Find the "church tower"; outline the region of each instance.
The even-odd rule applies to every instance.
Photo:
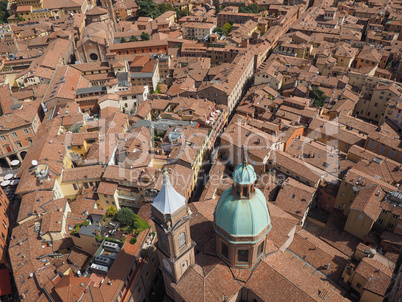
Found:
[[[102,8],[108,10],[110,18],[113,22],[113,28],[115,32],[117,32],[116,19],[113,5],[112,0],[100,0]]]
[[[171,282],[177,283],[188,267],[195,263],[194,247],[195,243],[191,240],[190,231],[190,225],[189,221],[191,217],[191,210],[186,206],[185,197],[179,194],[173,187],[170,182],[167,170],[163,168],[163,182],[162,187],[158,195],[154,198],[151,211],[157,234],[158,240],[156,244],[158,251],[161,268],[163,274],[167,295],[173,299],[175,297],[174,292],[171,288]]]

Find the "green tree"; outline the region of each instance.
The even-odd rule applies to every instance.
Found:
[[[112,217],[115,216],[115,215],[117,211],[115,207],[111,206],[107,209],[106,214],[108,217]]]
[[[133,35],[134,36],[131,36],[129,41],[131,42],[135,42],[139,40]]]
[[[144,17],[148,17],[155,18],[161,15],[157,4],[151,0],[143,0],[137,2],[138,6],[139,6],[138,15]]]
[[[123,36],[120,40],[120,43],[126,43],[127,41]]]
[[[232,25],[229,23],[225,23],[222,29],[226,36],[229,34],[232,28]]]
[[[181,17],[187,16],[191,14],[189,10],[187,8],[183,9],[180,9],[176,8],[175,11],[176,9],[176,14],[178,19],[183,18]]]
[[[144,32],[142,32],[141,37],[140,35],[142,41],[146,41],[150,40],[150,35],[148,33]]]
[[[310,92],[309,96],[314,99],[314,103],[316,107],[322,107],[324,104],[326,98],[327,98],[325,94],[322,90],[320,90],[318,86],[312,86],[312,88],[310,91]]]
[[[0,23],[7,23],[7,20],[10,16],[7,10],[8,2],[9,1],[0,1]]]
[[[24,18],[19,15],[17,16],[18,20],[18,21],[23,22],[24,20]]]
[[[224,35],[225,33],[223,29],[221,28],[223,27],[216,27],[213,31],[213,33],[216,33],[220,35]]]
[[[127,208],[122,208],[118,213],[116,216],[117,220],[123,225],[132,225],[134,221],[134,213],[131,209]]]
[[[244,6],[244,5],[239,8],[239,12],[242,13],[252,13],[257,14],[259,11],[258,5],[254,3],[253,4],[246,6]]]
[[[163,4],[159,4],[158,7],[159,12],[162,14],[168,11],[173,11],[175,10],[171,4],[169,3],[161,3]]]
[[[216,8],[215,12],[216,16],[223,8],[224,10],[224,6],[218,6],[220,7]]]
[[[228,23],[233,26],[233,25],[235,22],[235,20],[234,19],[230,19],[229,21],[228,19]]]

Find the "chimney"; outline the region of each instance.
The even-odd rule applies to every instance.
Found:
[[[248,40],[247,39],[243,39],[241,43],[241,47],[243,48],[247,48],[248,46]]]

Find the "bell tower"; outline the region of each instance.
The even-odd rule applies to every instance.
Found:
[[[174,299],[174,292],[171,287],[172,282],[177,283],[185,272],[187,268],[195,263],[194,248],[195,244],[192,240],[190,234],[190,225],[189,221],[191,217],[191,210],[186,206],[185,197],[179,194],[173,187],[170,182],[167,170],[163,168],[163,182],[162,187],[158,195],[154,198],[151,212],[158,238],[156,245],[158,252],[161,268],[163,274],[167,295]]]
[[[100,0],[102,8],[107,9],[109,13],[111,19],[113,23],[113,29],[115,32],[117,31],[116,20],[114,9],[113,5],[112,0]]]

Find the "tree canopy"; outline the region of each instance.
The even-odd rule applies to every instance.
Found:
[[[115,216],[115,215],[117,211],[115,207],[111,206],[107,209],[106,214],[106,216],[111,217]]]
[[[134,228],[137,235],[144,230],[150,228],[149,224],[145,221],[143,220],[130,209],[128,208],[121,208],[119,212],[117,213],[116,218],[122,225],[129,226],[130,231],[127,232],[131,233],[133,229]]]
[[[143,31],[140,37],[141,37],[141,40],[146,41],[150,40],[150,35],[148,33],[144,32]]]
[[[0,23],[7,23],[7,20],[9,17],[10,16],[7,10],[8,2],[9,1],[0,1]]]
[[[168,11],[175,11],[177,15],[178,20],[179,19],[184,16],[188,15],[191,13],[187,9],[181,10],[177,8],[175,8],[169,3],[164,3],[158,4],[154,2],[151,0],[142,0],[137,2],[137,3],[139,7],[138,15],[142,17],[150,17],[154,19],[158,17],[164,13]]]
[[[326,98],[327,98],[325,94],[322,90],[320,90],[318,86],[312,86],[312,88],[310,91],[310,97],[314,99],[314,103],[316,107],[322,107],[324,104]]]
[[[150,0],[141,0],[143,1],[138,1],[137,3],[139,7],[138,15],[144,17],[148,17],[155,18],[161,15],[163,12],[160,11],[159,8],[158,4]]]
[[[258,14],[260,10],[259,9],[257,4],[254,3],[247,6],[244,6],[244,5],[239,8],[239,12],[242,13],[251,13]]]
[[[116,216],[117,220],[123,225],[132,225],[134,222],[134,213],[131,209],[127,208],[121,208],[117,215]]]
[[[133,34],[130,38],[130,42],[134,42],[138,41],[138,40]]]
[[[225,23],[223,27],[222,26],[223,31],[227,37],[228,33],[229,34],[232,29],[232,25],[229,23]]]
[[[232,29],[232,25],[228,22],[229,23],[225,23],[223,27],[216,27],[213,31],[213,33],[218,33],[216,34],[223,35],[228,36],[228,35]]]

